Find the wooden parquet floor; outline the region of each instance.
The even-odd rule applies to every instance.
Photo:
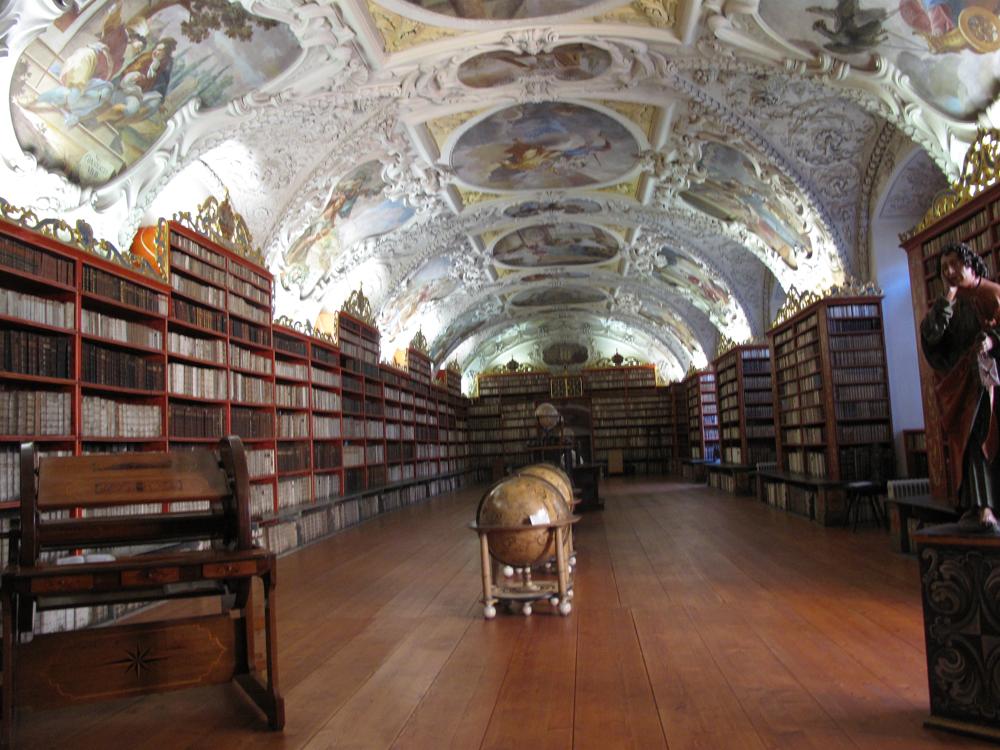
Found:
[[[890,552],[884,531],[822,528],[747,498],[735,498],[705,487],[655,480],[619,480],[602,486],[607,510],[587,515],[576,530],[579,558],[573,614],[563,619],[541,604],[532,617],[500,614],[494,622],[481,619],[478,541],[468,529],[481,490],[466,490],[384,516],[282,558],[278,568],[280,676],[288,711],[284,733],[271,733],[233,686],[206,688],[56,711],[21,713],[18,747],[116,750],[317,748],[567,748],[776,749],[861,748],[876,750],[993,746],[921,728],[928,707],[917,562]]]

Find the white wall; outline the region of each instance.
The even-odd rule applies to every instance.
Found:
[[[913,228],[922,218],[935,192],[946,185],[944,179],[921,150],[917,149],[901,159],[887,183],[888,187],[877,202],[872,213],[871,244],[874,277],[884,293],[883,308],[893,424],[899,476],[904,476],[905,462],[902,440],[902,430],[924,428],[918,364],[919,349],[916,334],[906,252],[900,246],[899,235]]]

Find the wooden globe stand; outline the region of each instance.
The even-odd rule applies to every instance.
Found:
[[[496,603],[511,605],[520,604],[522,613],[526,616],[532,615],[534,602],[544,600],[556,607],[561,615],[568,616],[572,610],[572,584],[567,541],[572,525],[579,520],[580,516],[571,516],[560,521],[539,526],[481,526],[473,522],[469,527],[478,533],[480,542],[482,572],[484,616],[488,620],[496,616]],[[532,576],[532,566],[522,567],[512,580],[507,580],[497,569],[505,563],[496,560],[490,551],[490,534],[494,532],[519,533],[536,533],[541,529],[546,529],[554,538],[556,554],[555,576],[538,579]]]

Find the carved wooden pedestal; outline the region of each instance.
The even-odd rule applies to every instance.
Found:
[[[953,523],[923,530],[914,535],[920,563],[931,715],[924,725],[1000,741],[1000,535],[961,533]]]

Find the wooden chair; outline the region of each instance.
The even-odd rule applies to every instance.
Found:
[[[226,437],[219,444],[219,458],[210,450],[46,458],[38,462],[33,444],[21,445],[20,533],[11,550],[12,564],[0,578],[3,681],[0,744],[12,747],[16,709],[51,707],[217,683],[235,680],[266,716],[271,729],[280,730],[284,723],[284,704],[278,688],[276,633],[276,555],[252,544],[249,487],[245,452],[238,437]],[[220,614],[48,634],[33,634],[34,609],[44,610],[214,595],[223,595]],[[107,561],[60,565],[45,561],[44,552],[117,547],[128,545],[174,545],[149,554],[132,554]],[[253,577],[260,577],[264,592],[266,679],[257,674],[253,648],[253,609],[250,596]],[[161,512],[121,515],[127,505],[148,504]],[[203,507],[207,510],[171,512],[168,503],[197,503]],[[180,543],[203,542],[200,549],[180,549]]]

